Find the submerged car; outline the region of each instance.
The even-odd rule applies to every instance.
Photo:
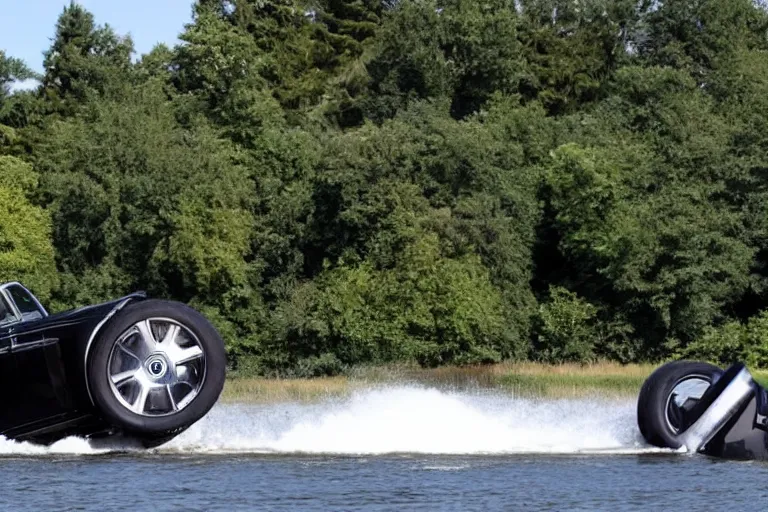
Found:
[[[707,363],[687,361],[676,361],[665,364],[654,371],[642,386],[637,405],[637,418],[640,431],[645,439],[655,446],[678,449],[731,459],[768,459],[768,394],[765,388],[755,382],[744,364],[737,363],[725,370]]]
[[[226,361],[224,345],[217,331],[200,313],[182,303],[149,299],[141,291],[109,302],[50,315],[34,295],[19,282],[0,284],[0,394],[0,435],[13,439],[49,444],[67,436],[97,438],[118,435],[135,440],[147,447],[158,446],[182,432],[205,415],[217,401],[224,384]]]

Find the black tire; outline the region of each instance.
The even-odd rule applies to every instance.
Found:
[[[667,416],[668,399],[677,385],[687,379],[695,377],[699,377],[709,381],[710,385],[719,379],[724,372],[721,368],[707,363],[687,361],[674,361],[663,365],[657,369],[650,375],[641,388],[637,406],[637,419],[639,428],[646,441],[653,445],[664,448],[679,448],[682,444],[679,438],[683,431],[677,431],[670,427]]]
[[[182,303],[159,300],[146,300],[128,306],[115,317],[97,337],[91,349],[87,363],[87,377],[92,397],[96,407],[106,421],[122,430],[128,435],[135,436],[150,445],[158,444],[175,436],[203,417],[218,400],[224,385],[226,364],[226,355],[223,341],[213,326],[198,312]],[[146,416],[132,411],[116,397],[112,389],[108,367],[113,348],[121,335],[132,326],[145,319],[158,317],[168,318],[181,324],[194,334],[204,353],[204,376],[198,393],[182,410],[161,416]]]

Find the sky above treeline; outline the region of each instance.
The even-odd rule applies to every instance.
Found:
[[[158,43],[165,43],[172,47],[177,41],[177,36],[191,19],[193,0],[79,0],[78,3],[93,13],[98,24],[110,24],[119,35],[131,35],[138,56],[147,53]],[[4,49],[7,55],[22,59],[35,71],[41,72],[43,67],[43,53],[49,46],[55,31],[56,20],[64,8],[72,0],[0,0],[2,5],[0,21],[0,49]]]

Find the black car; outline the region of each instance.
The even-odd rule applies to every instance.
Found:
[[[50,315],[33,294],[18,282],[0,284],[0,404],[0,436],[46,444],[71,435],[89,438],[119,435],[138,440],[146,447],[156,446],[169,440],[203,417],[217,401],[224,384],[226,361],[224,345],[217,331],[200,313],[182,303],[148,299],[144,293],[135,293],[113,301]]]
[[[768,393],[765,388],[756,383],[743,363],[734,364],[725,371],[718,367],[707,363],[686,361],[676,361],[665,364],[654,371],[642,386],[638,401],[637,415],[640,432],[649,443],[661,447],[685,449],[690,452],[700,452],[712,456],[736,459],[768,459]]]

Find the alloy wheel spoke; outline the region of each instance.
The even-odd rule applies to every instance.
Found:
[[[174,412],[178,410],[178,406],[173,396],[172,390],[172,386],[169,384],[170,385],[166,385],[166,389],[169,401],[171,405],[171,408]]]
[[[133,380],[138,370],[129,370],[131,371],[126,371],[111,375],[111,380],[116,387],[119,387],[132,380]]]
[[[197,391],[193,390],[192,390],[180,401],[179,401],[177,405],[179,409],[182,409],[186,407],[197,395]]]
[[[176,366],[182,365],[186,363],[190,362],[203,357],[203,351],[199,346],[195,345],[190,347],[178,349],[170,356]]]
[[[176,369],[176,384],[183,384],[187,386],[191,389],[195,388],[194,376],[195,376],[191,368],[187,366],[182,365]]]
[[[150,354],[155,351],[157,343],[152,332],[149,320],[145,320],[135,324],[135,328],[137,329],[141,339],[141,356],[146,357]]]
[[[139,393],[135,400],[131,405],[131,409],[138,414],[143,414],[146,408],[146,404],[150,391],[150,387],[140,382],[139,387]]]
[[[119,350],[130,357],[134,359],[136,359],[140,364],[142,360],[140,356],[135,353],[127,348],[123,343],[119,342],[116,345]]]
[[[180,327],[174,324],[170,324],[163,338],[160,343],[163,347],[168,347],[174,344],[180,330]]]

